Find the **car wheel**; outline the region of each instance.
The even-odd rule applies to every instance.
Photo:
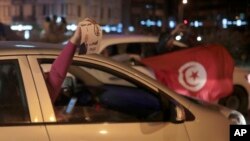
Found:
[[[219,99],[219,104],[223,105],[231,109],[234,109],[240,112],[245,115],[247,114],[248,108],[248,95],[246,91],[240,86],[234,86],[234,90],[232,94],[232,95],[229,96],[221,99],[220,101]]]

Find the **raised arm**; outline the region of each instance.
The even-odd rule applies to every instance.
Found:
[[[50,96],[52,101],[54,102],[60,92],[61,86],[63,82],[65,77],[66,77],[67,71],[69,67],[72,62],[72,59],[75,53],[77,46],[79,46],[81,38],[81,31],[80,27],[78,27],[74,34],[70,39],[67,44],[64,48],[60,54],[53,63],[50,71],[48,74],[47,81],[49,89]]]
[[[84,19],[84,20],[79,23],[77,28],[75,32],[71,38],[69,40],[67,44],[64,48],[60,54],[53,63],[51,67],[51,69],[46,78],[47,83],[50,95],[52,102],[55,102],[60,92],[61,88],[61,86],[65,78],[70,65],[71,65],[73,57],[78,46],[84,47],[86,51],[84,54],[87,53],[87,54],[94,53],[98,50],[102,36],[102,31],[100,27],[94,20],[87,18]]]

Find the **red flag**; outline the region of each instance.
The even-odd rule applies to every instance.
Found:
[[[190,96],[206,101],[210,102],[214,101],[231,94],[233,89],[233,78],[234,62],[231,56],[228,52],[223,46],[215,45],[206,45],[208,46],[203,46],[186,49],[153,57],[143,59],[142,62],[153,69],[158,80],[163,83],[171,89],[180,94]]]

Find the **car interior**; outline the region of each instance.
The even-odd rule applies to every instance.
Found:
[[[60,95],[54,104],[54,108],[57,118],[58,122],[124,122],[147,121],[158,121],[163,119],[163,115],[161,102],[159,97],[149,91],[148,91],[137,86],[132,83],[117,76],[112,75],[109,73],[93,68],[83,67],[84,66],[71,65],[67,75],[62,86]],[[43,70],[49,70],[43,67],[47,66],[47,67],[51,64],[43,64],[42,66]]]
[[[6,61],[1,61],[0,68],[0,104],[1,102],[0,109],[0,123],[6,124],[17,123],[30,122],[29,114],[28,109],[27,103],[25,97],[25,92],[23,87],[22,80],[20,72],[20,70],[18,67],[18,62],[14,60],[10,60]]]

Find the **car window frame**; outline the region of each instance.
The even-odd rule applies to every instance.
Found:
[[[52,123],[56,122],[55,114],[53,108],[49,94],[46,84],[45,79],[44,81],[44,76],[39,64],[38,59],[43,58],[54,59],[58,56],[56,55],[29,55],[28,58],[28,60],[30,64],[31,71],[34,77],[33,77],[35,85],[36,85],[38,100],[39,98],[39,103],[40,105],[44,123]]]
[[[129,81],[127,82],[134,84],[138,85],[137,86],[146,88],[148,92],[151,91],[150,94],[152,94],[156,97],[157,97],[159,101],[161,106],[163,105],[162,103],[161,96],[157,95],[157,91],[155,91],[150,87],[149,87],[143,83],[142,82],[131,80],[134,78],[127,75],[123,76],[120,75],[124,75],[124,74],[116,70],[112,70],[106,66],[105,67],[102,63],[102,65],[90,64],[92,63],[77,60],[73,60],[72,65],[75,66],[82,66],[96,69],[97,70],[102,70],[100,71],[111,73],[113,75],[112,71],[113,72],[116,74],[115,76],[119,75],[117,76],[124,78],[122,79],[126,78],[125,81],[127,81],[129,76]],[[48,64],[46,63],[51,64],[53,61],[53,59],[44,58],[40,58],[39,60],[38,58],[38,61],[41,67],[41,64]],[[53,104],[51,102],[51,104],[53,108]],[[124,123],[126,122],[122,122],[120,123]],[[55,118],[56,120],[56,115]],[[163,107],[162,109],[164,109]],[[55,111],[54,112],[55,114]]]
[[[36,72],[36,76],[37,80],[35,80],[35,83],[40,83],[40,86],[42,83],[42,88],[40,87],[38,90],[38,96],[40,100],[41,106],[42,111],[44,119],[44,122],[50,123],[54,123],[56,122],[56,118],[50,98],[47,88],[44,78],[44,77],[42,74],[42,69],[40,68],[39,59],[49,59],[53,60],[58,56],[56,55],[31,55],[27,58],[29,58],[29,61],[35,66],[31,66],[32,70]],[[143,84],[150,89],[154,91],[154,93],[158,93],[159,92],[158,89],[153,86],[150,86],[147,81],[144,80],[139,77],[138,82],[139,83]],[[74,57],[73,60],[74,61],[82,63],[92,63],[91,60],[83,58],[78,56],[79,57]],[[101,60],[97,64],[95,60],[95,64],[101,66],[99,67],[104,67],[108,69],[107,64],[104,65]],[[114,70],[118,72],[120,71],[124,71],[120,69],[122,68],[117,68]],[[130,75],[125,70],[124,74],[128,76]],[[46,87],[46,90],[40,91],[42,89],[45,89]],[[37,74],[40,73],[39,75]],[[96,69],[96,66],[95,67]]]
[[[136,42],[127,42],[113,43],[106,46],[103,49],[100,53],[100,54],[104,54],[104,52],[109,52],[109,50],[111,50],[116,49],[117,53],[115,54],[109,55],[109,57],[113,57],[118,56],[123,54],[127,54],[126,50],[128,46],[133,44],[136,45],[140,45],[141,50],[141,54],[137,54],[141,57],[143,58],[146,57],[154,56],[153,55],[150,55],[144,56],[149,53],[147,51],[150,49],[148,48],[153,48],[155,47],[156,49],[157,45],[157,42],[155,42],[140,41]],[[158,50],[154,49],[153,52],[154,50],[154,54],[155,56],[156,55],[156,51]],[[153,46],[154,47],[149,47],[149,46]]]
[[[41,69],[39,62],[39,59],[46,59],[53,60],[58,56],[56,55],[31,55],[28,57],[30,62],[31,61],[34,66],[31,66],[32,70],[36,72],[36,78],[38,78],[35,83],[42,83],[43,86],[38,89],[38,96],[40,100],[41,107],[44,120],[45,123],[58,124],[60,124],[56,122],[56,118],[52,103],[48,92],[47,88],[42,71],[42,67]],[[162,90],[159,89],[152,85],[145,79],[136,74],[118,66],[117,66],[111,62],[102,61],[101,59],[84,57],[79,56],[75,56],[73,57],[73,61],[90,64],[94,62],[96,68],[96,64],[100,67],[104,67],[108,69],[111,67],[116,71],[118,72],[123,71],[123,73],[127,76],[131,75],[131,73],[133,73],[133,77],[137,77],[138,79],[137,78],[138,83],[144,84],[147,87],[160,95],[170,100],[173,104],[177,104],[180,105],[185,108],[186,106],[182,104],[180,104],[180,102],[170,95],[162,94]],[[41,89],[46,89],[45,91]],[[43,92],[39,91],[39,90],[42,90]],[[142,74],[139,72],[138,72],[138,73]],[[166,93],[166,92],[167,91],[163,92]]]

